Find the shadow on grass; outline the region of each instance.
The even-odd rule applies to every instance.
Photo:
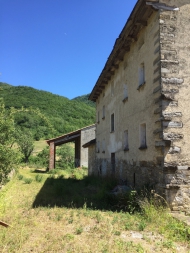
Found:
[[[86,177],[82,180],[78,180],[73,178],[66,179],[62,177],[56,178],[52,176],[47,179],[41,189],[37,195],[35,200],[33,203],[33,208],[40,207],[52,207],[56,206],[58,207],[77,208],[81,208],[85,205],[87,208],[105,210],[111,210],[115,200],[108,192],[116,185],[116,181],[109,179],[107,180],[95,177]]]
[[[46,172],[46,175],[48,170],[46,169],[47,170],[37,169],[36,169],[32,172],[35,173],[40,173],[45,174]]]

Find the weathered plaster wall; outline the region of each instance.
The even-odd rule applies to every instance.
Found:
[[[96,148],[95,144],[88,147],[88,173],[89,177],[91,175],[97,175],[97,171],[95,170],[96,166]]]
[[[83,148],[82,146],[86,143],[92,140],[93,139],[95,139],[95,126],[93,125],[81,130],[81,140],[80,144],[81,146],[80,157],[81,161],[80,162],[80,166],[88,167],[88,148]]]
[[[160,84],[160,72],[157,68],[156,63],[160,60],[159,43],[159,14],[155,11],[153,15],[149,18],[147,26],[143,28],[138,37],[138,40],[133,42],[131,46],[130,52],[126,53],[124,57],[124,61],[120,64],[113,77],[97,101],[97,115],[99,111],[99,122],[97,125],[97,133],[96,137],[101,146],[98,154],[97,152],[98,169],[101,169],[103,175],[111,173],[111,153],[115,153],[115,159],[116,163],[115,172],[116,176],[128,180],[131,185],[139,180],[140,185],[153,181],[151,177],[155,174],[154,178],[159,178],[159,173],[155,166],[160,166],[162,153],[155,145],[157,136],[153,132],[158,128],[155,122],[159,120],[159,116],[153,112],[156,110],[155,97],[155,90]],[[146,123],[146,129],[147,149],[140,150],[140,136],[139,129],[141,123]],[[145,84],[139,88],[139,78],[138,74],[141,63],[144,63],[145,69]],[[128,129],[128,136],[129,150],[124,152],[124,131]],[[110,134],[111,116],[114,112],[115,120],[115,131]],[[124,102],[124,85],[127,85],[128,97]],[[102,109],[105,104],[105,119],[102,119]],[[102,141],[105,140],[105,153],[102,153]],[[114,83],[114,89],[113,96],[111,90]],[[142,176],[148,180],[141,181]],[[141,167],[142,171],[138,168]]]

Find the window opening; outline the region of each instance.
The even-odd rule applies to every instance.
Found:
[[[139,68],[139,86],[143,86],[141,85],[145,84],[145,70],[144,63],[141,63],[141,64]]]
[[[102,119],[105,119],[105,104],[102,109]]]
[[[114,114],[115,113],[111,114],[111,132],[114,132],[115,128],[114,127]]]
[[[111,165],[112,173],[114,176],[115,172],[115,153],[111,153]]]
[[[101,122],[100,121],[100,114],[98,110],[97,117],[97,123]]]
[[[128,89],[126,84],[124,84],[123,91],[123,102],[125,102],[128,98]]]
[[[103,139],[102,144],[102,153],[105,153],[105,139]]]
[[[140,127],[140,149],[144,149],[147,148],[146,139],[146,124],[144,123],[145,124],[141,124]]]
[[[125,130],[124,133],[124,151],[128,151],[129,150],[128,139],[128,130]]]

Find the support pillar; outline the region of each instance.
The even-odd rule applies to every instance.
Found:
[[[81,164],[80,161],[81,157],[80,156],[80,148],[81,150],[80,143],[80,137],[76,139],[75,142],[75,165],[76,169],[78,166],[79,168]]]
[[[55,168],[55,159],[56,147],[54,142],[51,142],[49,146],[49,170],[51,170]]]

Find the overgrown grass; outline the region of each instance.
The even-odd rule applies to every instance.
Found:
[[[189,241],[190,232],[189,228],[182,223],[172,218],[167,209],[155,204],[150,198],[141,198],[137,205],[136,201],[140,198],[133,192],[118,200],[108,193],[116,184],[115,180],[109,179],[106,180],[101,178],[85,176],[88,170],[81,168],[69,171],[69,167],[66,171],[59,170],[55,170],[50,173],[42,170],[20,169],[19,174],[11,181],[6,185],[0,193],[0,219],[10,224],[9,228],[0,227],[0,252],[112,252],[182,252],[190,252]],[[33,180],[28,184],[25,183],[26,179]]]

